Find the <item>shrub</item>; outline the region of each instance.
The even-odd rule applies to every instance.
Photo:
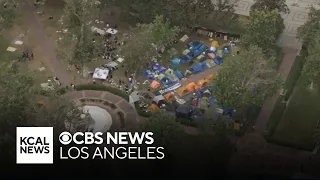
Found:
[[[146,117],[150,117],[152,113],[150,112],[146,112],[139,106],[138,102],[135,102],[135,106],[137,113],[141,116]]]
[[[127,100],[128,102],[129,100],[129,95],[126,93],[118,89],[111,87],[99,84],[80,84],[82,85],[77,85],[75,86],[75,90],[79,91],[84,90],[91,90],[102,91],[106,91],[119,96]]]

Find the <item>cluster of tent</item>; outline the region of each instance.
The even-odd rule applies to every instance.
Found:
[[[182,75],[179,71],[175,71],[169,68],[166,68],[155,62],[152,62],[150,66],[143,71],[143,77],[148,78],[146,79],[152,80],[152,82],[150,86],[152,89],[156,89],[160,87],[162,85],[165,87],[169,87],[179,82],[179,79],[183,78],[178,78]]]
[[[231,45],[223,46],[222,49],[217,49],[220,47],[218,41],[212,41],[209,47],[199,42],[190,42],[188,45],[188,49],[184,50],[182,56],[177,58],[173,58],[171,61],[171,66],[175,69],[181,64],[190,64],[194,59],[198,58],[206,58],[206,60],[195,64],[189,69],[192,73],[196,73],[201,72],[215,65],[219,65],[223,63],[224,54],[230,54],[231,52]]]
[[[182,97],[183,96],[187,95],[187,94],[196,92],[198,90],[210,85],[215,77],[216,77],[216,74],[212,74],[207,77],[204,78],[197,82],[191,82],[185,86],[181,87],[180,88],[176,90],[177,94]]]

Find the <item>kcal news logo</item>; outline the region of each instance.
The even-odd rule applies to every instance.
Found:
[[[53,128],[51,127],[17,127],[16,130],[16,163],[19,164],[53,164]]]

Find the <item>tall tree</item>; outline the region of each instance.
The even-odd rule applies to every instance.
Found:
[[[247,27],[245,34],[242,36],[241,40],[241,44],[244,48],[248,48],[252,45],[256,45],[262,49],[265,54],[267,54],[274,53],[274,49],[276,42],[276,40],[284,28],[283,19],[276,11],[272,11],[268,12],[264,11],[255,11],[255,10],[250,13],[250,22]]]
[[[301,40],[303,40],[304,44],[308,44],[311,43],[314,37],[317,33],[315,32],[319,31],[320,27],[320,11],[313,7],[311,7],[308,15],[308,19],[306,23],[298,28],[298,32],[297,37]]]
[[[243,105],[262,105],[266,98],[271,96],[275,94],[282,82],[281,78],[279,74],[274,67],[274,58],[265,59],[262,51],[260,47],[254,46],[250,46],[248,50],[245,51],[235,59],[230,59],[225,62],[220,69],[216,79],[216,83],[214,87],[214,96],[220,105],[224,107],[234,108],[238,108]]]
[[[314,82],[319,82],[320,78],[320,62],[319,58],[320,54],[320,30],[319,30],[313,35],[315,36],[312,42],[308,46],[308,56],[306,57],[306,61],[302,70],[302,74],[308,78],[308,82],[310,83],[310,88],[313,89]]]
[[[251,10],[266,11],[271,11],[275,10],[280,13],[284,13],[288,14],[290,13],[290,9],[288,7],[286,3],[286,0],[253,0],[256,2],[251,6]]]
[[[70,64],[74,64],[83,65],[87,62],[89,62],[96,58],[100,54],[102,53],[103,47],[102,38],[95,38],[94,34],[91,29],[93,25],[92,26],[92,22],[97,19],[99,10],[99,6],[96,1],[78,0],[66,0],[66,4],[64,9],[63,27],[69,31],[62,36],[62,41],[60,41],[60,48],[59,55],[61,55],[63,59],[67,60]]]
[[[162,16],[157,16],[153,23],[147,24],[138,24],[136,28],[134,28],[129,38],[125,44],[119,49],[119,53],[127,59],[124,62],[128,69],[134,74],[141,73],[146,64],[147,64],[157,55],[156,48],[152,46],[152,44],[161,45],[165,45],[171,42],[174,37],[176,36],[180,29],[176,27],[171,27],[169,22],[165,21]]]

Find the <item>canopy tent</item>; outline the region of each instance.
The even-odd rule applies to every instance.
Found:
[[[93,78],[97,79],[101,79],[103,80],[107,79],[109,72],[109,70],[107,69],[96,68],[93,75]]]
[[[154,80],[155,81],[152,81],[151,85],[150,83],[150,88],[155,89],[159,88],[160,87],[160,83],[159,82]]]
[[[137,91],[133,91],[129,96],[129,104],[134,108],[135,108],[135,104],[134,103],[140,100],[140,96],[139,96]]]
[[[164,96],[160,95],[156,96],[155,96],[152,101],[153,103],[158,105],[159,107],[164,104],[165,104],[165,100]]]
[[[165,100],[167,101],[171,101],[175,100],[175,98],[174,94],[170,93],[168,93],[164,95]]]
[[[151,104],[148,108],[148,110],[152,111],[156,111],[160,109],[159,108],[156,104]]]
[[[218,48],[219,46],[219,42],[217,41],[212,41],[211,43],[211,47],[213,47]]]

